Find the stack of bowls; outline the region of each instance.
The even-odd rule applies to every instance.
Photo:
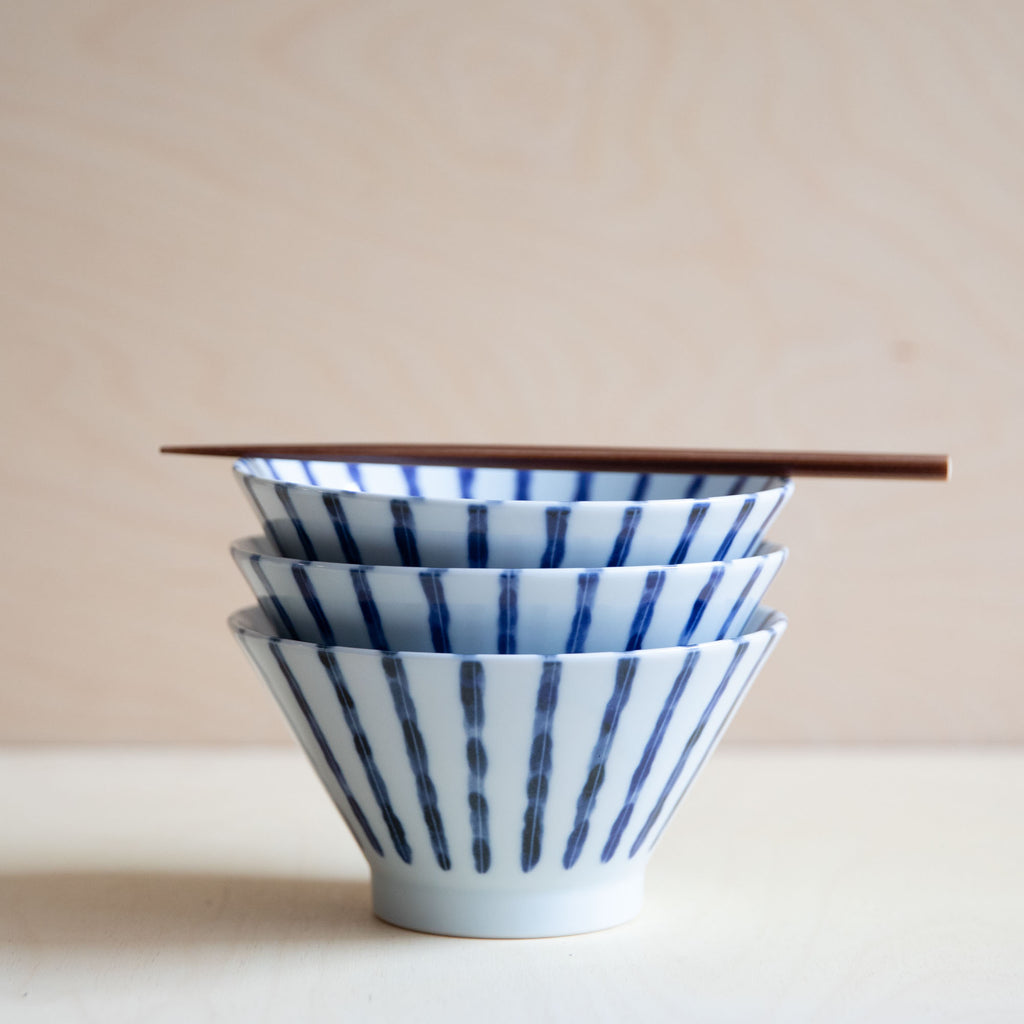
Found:
[[[230,625],[268,685],[371,867],[374,909],[386,921],[418,930],[467,936],[524,937],[589,932],[628,920],[642,908],[644,867],[666,823],[719,738],[787,621],[759,603],[787,553],[761,538],[793,490],[788,479],[427,467],[243,458],[234,468],[266,534],[236,542],[231,551],[260,605],[234,614]]]

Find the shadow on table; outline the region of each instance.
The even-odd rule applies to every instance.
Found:
[[[415,935],[382,923],[372,915],[369,880],[358,879],[319,879],[211,874],[110,871],[92,873],[63,871],[0,875],[0,940],[38,948],[103,947],[163,948],[188,945],[311,941],[337,943],[411,940]]]

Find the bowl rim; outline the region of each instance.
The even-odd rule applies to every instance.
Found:
[[[689,645],[641,649],[636,651],[598,651],[549,655],[529,653],[503,654],[462,654],[399,650],[389,651],[297,640],[277,635],[259,605],[250,605],[234,611],[227,620],[229,628],[239,637],[247,635],[264,642],[276,642],[287,646],[329,651],[348,657],[353,656],[369,658],[379,661],[382,657],[395,657],[404,661],[445,660],[455,663],[471,662],[509,664],[537,664],[554,661],[567,661],[574,664],[590,661],[607,663],[625,658],[653,661],[678,659],[680,652],[733,648],[742,642],[761,637],[777,639],[788,627],[788,618],[780,611],[759,603],[749,618],[761,617],[757,628],[736,637]],[[271,628],[261,631],[246,622],[254,618]]]
[[[364,491],[279,480],[247,470],[246,465],[258,457],[269,463],[266,457],[246,456],[235,461],[231,469],[238,478],[271,485],[281,485],[291,490],[319,494],[338,494],[360,499],[387,502],[398,500],[413,503],[429,502],[434,505],[465,508],[471,505],[502,506],[529,508],[591,508],[614,509],[679,506],[685,508],[699,502],[726,505],[757,495],[791,494],[794,487],[793,478],[775,475],[765,476],[769,486],[752,490],[700,498],[612,499],[558,500],[541,499],[437,497],[422,495],[415,496],[379,491]],[[743,474],[688,474],[694,476],[740,476]],[[275,459],[273,461],[298,463],[317,460]],[[419,468],[458,469],[452,466],[431,466]],[[658,477],[687,475],[654,473],[649,475]],[[378,465],[374,463],[352,462],[353,465]],[[537,469],[530,472],[561,472],[552,470]],[[515,472],[503,467],[496,467],[502,471]],[[489,467],[460,467],[465,468],[493,468]]]
[[[298,565],[331,572],[339,572],[357,569],[368,570],[375,574],[409,576],[426,572],[466,578],[483,578],[488,575],[497,577],[504,573],[531,578],[574,578],[589,572],[610,573],[614,577],[638,576],[653,571],[665,571],[673,575],[704,574],[716,567],[773,562],[778,559],[780,569],[789,557],[789,548],[766,539],[760,539],[756,552],[738,558],[664,564],[572,567],[562,566],[543,568],[535,566],[521,568],[453,566],[449,567],[411,566],[368,563],[352,563],[319,559],[292,558],[271,550],[272,544],[264,534],[255,534],[233,540],[228,551],[237,564],[256,556],[263,562],[293,566]]]

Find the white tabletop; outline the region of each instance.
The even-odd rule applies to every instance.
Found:
[[[443,938],[403,931],[371,917],[366,865],[300,754],[291,750],[73,749],[23,748],[0,753],[0,1021],[198,1022],[355,1021],[645,1021],[1009,1022],[1024,1019],[1024,751],[819,751],[726,749],[715,756],[665,835],[648,871],[646,909],[634,923],[601,933],[560,939],[502,941]]]

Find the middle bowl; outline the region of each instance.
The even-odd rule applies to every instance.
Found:
[[[294,640],[351,647],[477,655],[525,653],[547,655],[673,647],[737,637],[742,631],[787,556],[786,548],[763,542],[755,555],[726,561],[657,566],[622,566],[588,569],[504,569],[470,568],[427,569],[415,567],[358,565],[293,559],[278,555],[264,538],[253,537],[235,542],[231,553],[263,610],[280,634]]]

